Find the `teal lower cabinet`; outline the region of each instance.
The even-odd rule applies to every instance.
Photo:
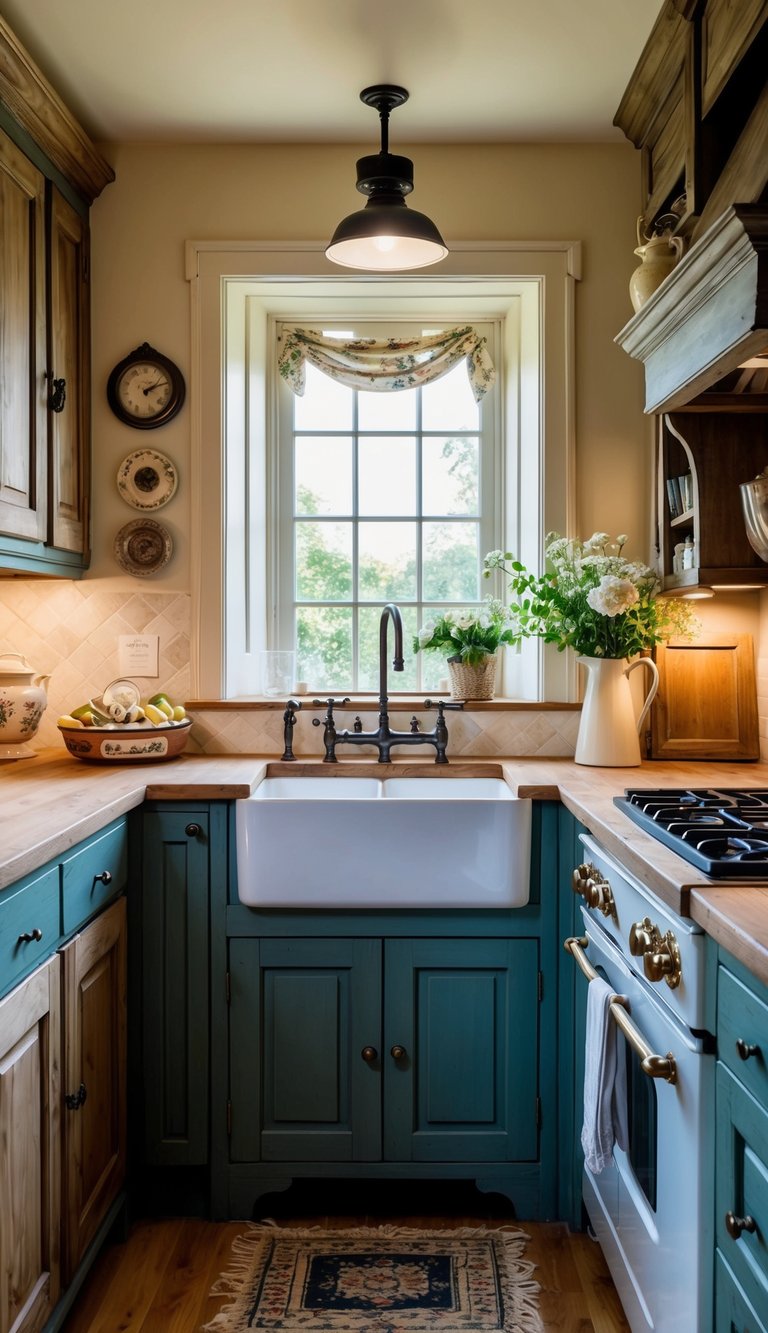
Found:
[[[229,943],[229,1196],[225,1207],[230,1216],[250,1216],[260,1195],[287,1186],[295,1177],[463,1178],[508,1195],[520,1216],[535,1216],[541,1211],[539,1053],[540,963],[538,938],[438,936],[442,924],[436,914],[430,936],[389,935],[300,938],[232,938]],[[408,930],[408,914],[397,914],[394,929]],[[471,919],[475,932],[483,923],[479,913]],[[365,930],[365,915],[353,924]]]
[[[733,960],[722,954],[718,975],[718,1055],[716,1093],[716,1286],[717,1330],[756,1333],[768,1331],[768,991]]]

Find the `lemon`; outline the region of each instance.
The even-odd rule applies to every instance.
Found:
[[[57,725],[58,727],[69,728],[82,728],[84,724],[82,720],[72,715],[63,715],[58,718]]]
[[[178,722],[186,719],[186,712],[183,705],[175,705],[173,708],[173,720]]]

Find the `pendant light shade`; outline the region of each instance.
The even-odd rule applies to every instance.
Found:
[[[379,111],[381,126],[381,148],[379,153],[361,158],[357,163],[357,190],[369,197],[365,207],[343,219],[339,224],[325,252],[330,261],[344,266],[373,271],[394,271],[424,267],[443,259],[449,252],[435,224],[426,215],[407,208],[404,197],[413,190],[413,163],[407,157],[390,154],[388,150],[388,122],[390,111],[409,99],[406,89],[391,85],[377,85],[361,91],[361,100]]]

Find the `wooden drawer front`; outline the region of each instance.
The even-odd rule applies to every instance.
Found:
[[[708,0],[702,19],[701,67],[702,89],[702,115],[708,113],[744,55],[764,25],[767,17],[765,0]]]
[[[768,1107],[768,1005],[723,966],[718,969],[718,1056],[763,1105]],[[739,1048],[749,1055],[745,1060],[739,1054]]]
[[[768,1113],[719,1061],[717,1068],[716,1121],[717,1152],[716,1165],[716,1241],[749,1301],[760,1311],[768,1310]],[[741,1234],[734,1238],[728,1231],[726,1220],[729,1214],[742,1221],[752,1219],[752,1230],[742,1227]]]
[[[22,886],[9,889],[0,896],[0,993],[5,992],[23,974],[29,971],[55,950],[60,936],[59,866],[52,866],[36,878],[25,881]],[[25,940],[25,935],[34,936]],[[35,937],[39,931],[40,939]]]
[[[63,862],[63,932],[66,936],[86,920],[126,886],[127,878],[127,846],[128,834],[126,820],[121,820],[117,825],[100,834]]]

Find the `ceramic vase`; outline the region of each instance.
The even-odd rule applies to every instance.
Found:
[[[452,698],[466,700],[488,700],[494,697],[495,678],[497,659],[495,655],[488,655],[478,666],[469,666],[459,658],[448,659]]]
[[[28,743],[34,736],[47,703],[46,687],[49,677],[37,674],[22,655],[10,652],[0,655],[0,760],[33,757],[35,752]]]
[[[655,664],[647,657],[636,658],[630,665],[625,659],[610,659],[579,656],[576,660],[586,668],[587,679],[574,760],[582,765],[615,767],[636,766],[641,762],[639,733],[658,688],[659,675]],[[651,683],[640,713],[636,718],[628,677],[637,667],[645,667],[651,674]]]
[[[633,252],[641,259],[641,263],[631,275],[629,286],[630,298],[635,312],[639,311],[676,265],[683,252],[683,239],[668,232],[644,240],[640,229],[641,219],[638,219],[638,248]]]

